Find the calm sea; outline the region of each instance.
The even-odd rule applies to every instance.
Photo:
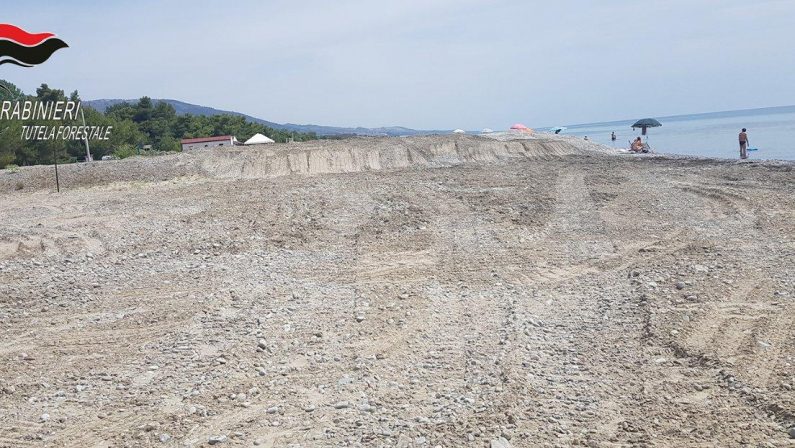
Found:
[[[743,127],[747,128],[751,147],[757,147],[759,151],[749,152],[750,159],[772,159],[795,160],[795,107],[786,107],[692,115],[663,118],[657,118],[664,126],[648,130],[648,142],[655,152],[681,154],[723,158],[739,158],[738,134]],[[630,127],[636,120],[615,122],[578,125],[569,126],[563,134],[584,137],[603,144],[620,148],[628,148],[629,141],[640,135],[640,130],[633,131]],[[617,136],[617,142],[612,142],[609,135],[614,130]]]

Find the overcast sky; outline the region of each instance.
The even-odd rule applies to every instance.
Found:
[[[29,0],[3,4],[3,20],[34,32],[53,31],[70,45],[37,68],[0,65],[0,75],[30,93],[42,82],[69,91],[78,89],[84,99],[153,97],[168,98],[250,114],[270,121],[345,126],[401,125],[421,129],[504,129],[518,121],[534,127],[795,104],[795,0],[601,0],[515,1],[442,0],[232,1],[73,1]]]

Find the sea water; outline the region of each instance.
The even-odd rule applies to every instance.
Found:
[[[655,152],[691,155],[721,158],[739,158],[739,149],[738,136],[742,128],[747,128],[750,143],[749,147],[760,149],[748,153],[750,159],[768,159],[795,160],[795,107],[787,107],[678,116],[658,119],[664,126],[655,128],[649,128],[647,132],[648,143]],[[605,123],[587,124],[569,126],[563,134],[581,137],[616,148],[628,148],[631,140],[641,135],[640,129],[633,130],[631,126],[636,120]],[[615,132],[617,137],[615,142],[611,142],[611,132]]]

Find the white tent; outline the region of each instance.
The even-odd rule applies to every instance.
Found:
[[[457,129],[453,131],[453,133],[458,134],[464,134],[467,132],[461,129]]]
[[[274,143],[275,141],[266,136],[262,135],[264,134],[257,133],[249,139],[243,143],[245,144],[243,145],[250,145],[263,144]]]

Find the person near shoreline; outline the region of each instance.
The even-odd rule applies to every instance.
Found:
[[[742,129],[739,135],[740,155],[740,159],[748,159],[747,150],[749,141],[746,128],[742,128]]]
[[[630,150],[634,152],[639,153],[643,151],[644,146],[641,137],[638,137],[632,142]]]
[[[611,134],[611,139],[614,143],[617,139],[617,138],[615,133],[614,130]]]

